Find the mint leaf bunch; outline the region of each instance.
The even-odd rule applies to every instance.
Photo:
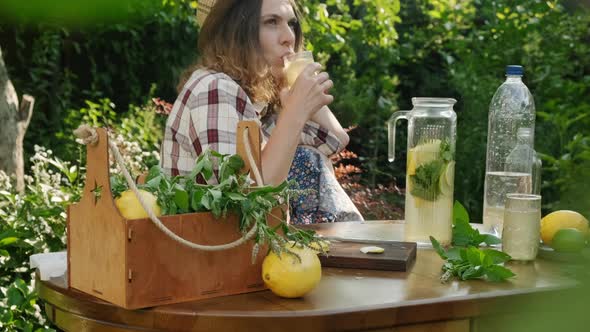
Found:
[[[448,140],[446,139],[440,141],[439,150],[435,159],[420,165],[416,168],[415,173],[409,176],[410,184],[410,194],[416,197],[429,201],[436,201],[441,194],[440,183],[443,173],[447,170],[447,166],[453,161],[454,156],[454,152],[452,147]],[[417,145],[415,154],[425,153],[417,148],[422,144],[433,144],[433,142],[426,140]]]
[[[112,174],[109,179],[110,181],[110,185],[113,197],[113,198],[117,198],[122,195],[120,194],[123,192],[127,190],[128,186],[126,181],[123,175],[119,174]]]
[[[478,279],[483,279],[494,282],[500,282],[515,276],[511,270],[501,265],[512,258],[507,254],[503,252],[491,249],[480,249],[472,246],[466,247],[456,247],[445,250],[435,238],[431,236],[430,239],[434,249],[443,260],[446,260],[442,267],[443,273],[441,277],[442,283],[446,282],[453,277],[457,277],[461,280]]]
[[[416,170],[416,175],[410,175],[410,180],[412,183],[410,193],[414,196],[430,201],[435,201],[440,194],[440,187],[439,183],[441,174],[445,168],[445,163],[441,160],[435,160],[419,166]]]
[[[441,277],[441,282],[446,282],[455,276],[461,280],[478,279],[482,279],[495,282],[500,282],[515,276],[514,272],[501,265],[512,259],[509,255],[501,251],[490,249],[482,249],[478,248],[480,244],[484,243],[488,245],[496,244],[502,241],[498,238],[489,234],[480,234],[479,230],[472,228],[469,222],[469,215],[465,208],[456,200],[453,209],[452,247],[445,250],[434,237],[430,236],[430,240],[434,249],[437,253],[445,262],[442,267],[443,273]]]
[[[501,239],[490,234],[480,234],[479,230],[472,228],[469,223],[470,222],[468,213],[462,204],[457,201],[455,201],[453,208],[453,219],[452,240],[452,244],[456,246],[478,246],[483,243],[490,245],[501,243]]]

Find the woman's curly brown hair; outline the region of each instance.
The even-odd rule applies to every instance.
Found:
[[[246,91],[252,102],[278,103],[278,84],[270,72],[270,67],[262,60],[262,54],[259,37],[262,4],[263,0],[218,0],[207,17],[199,34],[198,48],[200,53],[200,58],[198,62],[187,69],[180,81],[177,91],[180,91],[194,70],[204,67],[217,72],[223,72],[232,78]],[[302,48],[303,38],[300,24],[301,14],[294,0],[289,0],[294,10],[298,22],[294,27],[296,52]]]

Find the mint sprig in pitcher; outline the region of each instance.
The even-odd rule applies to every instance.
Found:
[[[456,122],[456,114],[453,109],[456,100],[449,98],[412,98],[413,109],[409,111],[398,111],[393,114],[388,122],[389,148],[389,161],[393,162],[395,158],[395,135],[396,123],[399,118],[408,120],[406,183],[405,214],[405,240],[425,244],[430,244],[429,236],[433,236],[442,244],[450,244],[452,239],[452,218],[455,160]]]

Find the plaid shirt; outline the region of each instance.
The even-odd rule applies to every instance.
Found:
[[[236,135],[238,122],[242,120],[254,120],[260,123],[264,145],[276,124],[276,114],[261,118],[262,107],[255,107],[243,89],[226,74],[200,69],[194,72],[183,88],[174,104],[166,124],[165,133],[161,149],[161,166],[165,172],[173,176],[188,174],[194,167],[196,158],[207,148],[214,150],[222,154],[236,154]],[[300,145],[309,145],[316,148],[328,156],[338,152],[344,147],[334,134],[312,121],[308,121],[304,127],[300,139]],[[216,176],[208,181],[213,184],[217,182],[217,170],[214,170]]]

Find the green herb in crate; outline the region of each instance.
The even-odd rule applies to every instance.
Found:
[[[232,213],[240,217],[239,230],[245,233],[256,224],[257,232],[254,238],[255,243],[259,245],[269,244],[271,250],[277,253],[286,250],[284,244],[291,241],[308,246],[315,241],[318,248],[322,248],[313,230],[302,230],[286,223],[286,216],[283,212],[282,219],[270,213],[274,208],[287,203],[290,197],[299,195],[302,191],[293,189],[292,183],[286,181],[276,186],[270,186],[252,187],[249,175],[238,173],[245,163],[239,155],[224,155],[212,150],[207,150],[197,158],[194,169],[188,175],[170,176],[162,171],[159,166],[155,166],[150,169],[144,183],[137,187],[155,195],[162,215],[172,215],[184,213],[203,212],[210,212],[217,218],[222,218]],[[114,197],[118,197],[123,191],[127,190],[127,186],[122,176],[115,175],[111,177],[111,185]],[[194,180],[200,178],[208,182],[214,175],[214,163],[218,163],[218,184],[199,184]],[[271,226],[266,223],[269,216],[279,221],[278,226]]]

